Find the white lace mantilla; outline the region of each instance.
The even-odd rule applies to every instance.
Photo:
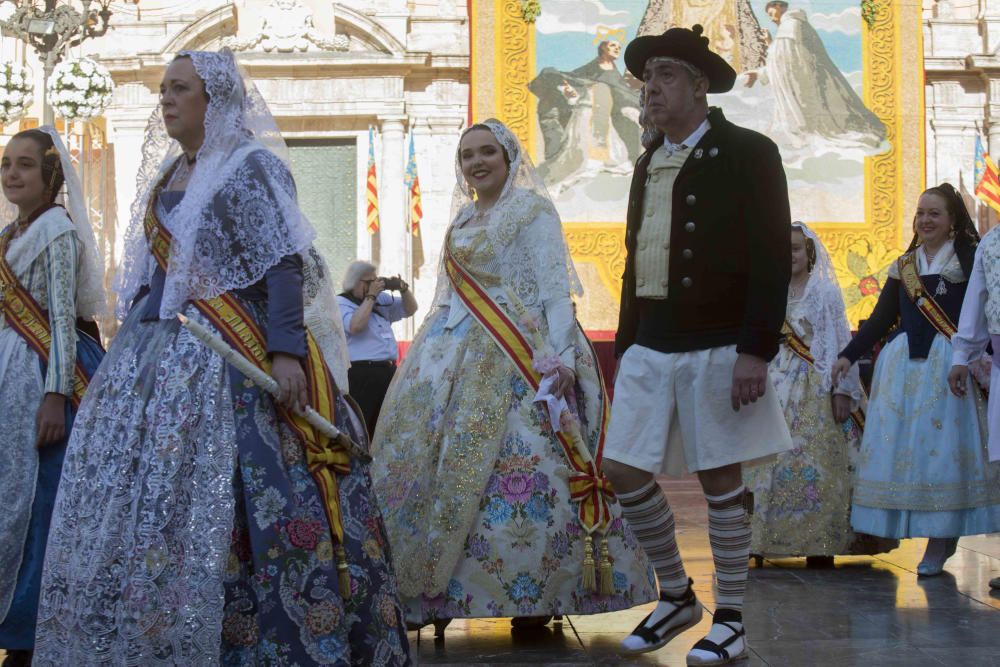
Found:
[[[205,117],[205,140],[199,151],[182,201],[171,210],[164,223],[174,237],[159,315],[172,319],[187,301],[213,297],[234,289],[245,288],[258,282],[269,268],[286,255],[305,252],[316,234],[298,207],[294,184],[285,160],[286,150],[274,120],[253,83],[243,77],[230,51],[180,53],[191,58],[210,98]],[[133,203],[131,224],[126,236],[124,257],[116,284],[119,317],[124,317],[137,291],[149,281],[154,265],[146,243],[143,220],[154,189],[182,155],[180,144],[166,138],[160,111],[156,110],[148,128],[138,191],[144,193]]]
[[[982,237],[978,250],[981,256],[981,261],[987,289],[987,296],[985,306],[985,313],[989,332],[993,335],[1000,335],[1000,237],[995,228]]]
[[[487,286],[493,298],[502,303],[508,291],[516,296],[531,314],[545,317],[553,350],[570,369],[574,366],[572,347],[576,326],[575,310],[571,297],[583,295],[583,291],[564,238],[560,218],[530,160],[517,139],[504,124],[492,119],[482,123],[495,137],[510,161],[507,177],[497,202],[487,211],[479,211],[472,191],[461,172],[460,147],[456,152],[455,165],[457,181],[453,197],[453,217],[445,243],[452,231],[475,229],[467,224],[476,214],[485,217],[484,229],[490,246],[488,263],[477,268],[499,278],[499,285]],[[466,315],[464,306],[452,290],[444,265],[446,253],[443,248],[438,271],[438,282],[432,307],[448,306],[454,309],[447,326],[453,329]]]
[[[239,68],[232,53],[225,49],[217,53],[184,51],[178,55],[191,58],[210,98],[205,118],[205,140],[199,151],[182,200],[161,220],[174,237],[159,315],[166,320],[175,316],[187,301],[208,298],[255,284],[285,256],[298,253],[303,257],[304,318],[319,345],[339,387],[346,391],[348,361],[345,337],[329,270],[311,243],[316,232],[298,206],[295,184],[288,166],[287,148],[266,103],[253,83]],[[160,109],[155,110],[147,127],[141,167],[137,175],[137,192],[142,193],[133,204],[122,264],[115,283],[118,317],[124,318],[138,290],[149,282],[156,265],[148,249],[143,223],[152,192],[182,155],[181,145],[167,136]]]
[[[832,383],[831,370],[840,352],[851,340],[850,325],[847,318],[842,294],[830,256],[820,238],[805,223],[795,222],[792,227],[802,232],[812,243],[815,250],[815,258],[806,286],[800,299],[796,301],[789,300],[787,320],[798,336],[809,345],[815,368],[822,380],[822,384],[818,386],[821,391],[830,392]],[[857,367],[853,366],[851,370],[838,386],[836,391],[849,395],[857,402],[861,397],[861,385]]]

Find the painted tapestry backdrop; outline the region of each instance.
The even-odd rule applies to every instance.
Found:
[[[787,7],[767,7],[767,0],[543,0],[534,24],[524,23],[519,2],[496,0],[491,11],[473,12],[474,32],[494,32],[507,46],[493,50],[496,60],[494,114],[514,126],[528,145],[565,224],[570,247],[593,304],[581,306],[581,318],[588,328],[614,329],[613,315],[623,260],[623,248],[614,249],[616,240],[624,236],[623,224],[633,163],[641,152],[638,101],[640,83],[623,69],[624,46],[637,35],[659,34],[670,27],[702,24],[714,50],[724,56],[739,74],[733,91],[708,98],[734,122],[769,135],[780,148],[789,185],[792,216],[818,228],[835,259],[852,321],[865,316],[872,307],[887,266],[909,237],[907,212],[923,184],[922,109],[919,86],[908,90],[898,82],[908,71],[919,82],[923,64],[919,49],[919,3],[902,0],[882,4],[873,28],[863,22],[858,0],[790,0]],[[482,59],[489,56],[473,38],[474,82],[483,78]],[[524,24],[522,59],[510,59],[511,42],[517,43],[516,19]],[[473,96],[473,114],[478,120],[491,104]],[[901,160],[917,155],[920,165],[904,175]],[[915,97],[912,109],[905,104],[908,95]]]

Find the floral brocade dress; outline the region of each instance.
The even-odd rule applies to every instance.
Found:
[[[306,464],[302,441],[278,415],[273,400],[174,319],[160,319],[156,285],[162,285],[163,269],[157,268],[148,293],[135,301],[89,390],[77,420],[65,462],[45,564],[35,665],[252,666],[397,667],[412,664],[381,519],[365,466],[352,459],[350,473],[336,476],[351,590],[345,598],[338,588],[337,561],[321,493]],[[273,345],[276,333],[305,341],[301,320],[287,331],[268,327],[270,302],[277,294],[293,305],[298,291],[275,291],[274,284],[298,284],[293,262],[287,257],[254,287],[233,292]],[[161,219],[180,202],[183,192],[162,192],[158,205]],[[213,331],[215,326],[193,305],[185,305],[183,314]],[[351,433],[344,402],[337,401],[337,427]]]
[[[818,370],[794,352],[786,341],[769,367],[769,373],[795,444],[791,450],[745,466],[744,481],[754,498],[751,553],[762,556],[782,557],[880,553],[895,548],[897,542],[853,533],[850,524],[851,498],[862,433],[852,418],[840,424],[834,420],[830,394]],[[804,300],[789,298],[786,319],[807,346],[812,342],[813,329],[805,314]]]
[[[376,494],[382,504],[408,621],[425,623],[433,619],[583,614],[616,611],[656,599],[656,586],[651,569],[630,528],[623,522],[617,502],[611,502],[612,521],[605,537],[613,567],[613,594],[602,595],[584,590],[581,577],[585,546],[575,504],[570,498],[565,455],[542,412],[533,401],[535,392],[475,317],[466,314],[455,327],[452,309],[463,307],[451,291],[451,300],[431,312],[421,327],[388,392],[374,440]],[[602,388],[594,354],[580,331],[576,345],[576,395],[582,431],[592,451],[597,441]],[[470,267],[497,265],[483,229],[455,229],[451,234],[452,249]],[[543,312],[533,313],[545,327]]]

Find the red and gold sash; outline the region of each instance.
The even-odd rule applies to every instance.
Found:
[[[918,272],[914,251],[901,256],[897,262],[901,282],[909,299],[914,303],[930,324],[950,341],[957,328],[948,315],[925,289]]]
[[[39,356],[48,366],[51,346],[51,326],[48,315],[20,282],[6,259],[6,254],[13,236],[13,225],[0,236],[0,310],[9,324]],[[78,358],[75,363],[71,382],[72,392],[69,399],[73,408],[78,408],[89,382],[89,378]]]
[[[798,335],[786,319],[782,327],[782,333],[785,337],[785,343],[794,354],[811,366],[814,366],[814,359],[809,348],[803,340]],[[860,406],[850,413],[851,420],[855,423],[859,430],[863,431],[865,423],[865,414]]]
[[[279,415],[303,442],[307,466],[319,489],[335,545],[341,592],[345,598],[350,596],[350,583],[347,572],[346,556],[343,548],[344,530],[336,475],[350,473],[350,461],[348,452],[317,430],[302,417],[276,401],[275,406]],[[270,374],[272,365],[267,352],[266,337],[242,303],[229,292],[217,297],[193,301],[192,305],[210,322],[230,346],[259,368]],[[304,363],[309,405],[330,423],[335,423],[335,406],[338,390],[313,335],[307,330],[307,355]],[[152,255],[163,270],[167,271],[172,236],[159,220],[155,208],[157,194],[154,190],[144,220],[144,228]]]
[[[504,310],[493,300],[478,280],[458,262],[452,253],[446,249],[446,271],[453,287],[468,309],[512,362],[532,389],[537,391],[543,376],[532,365],[534,351],[528,341]],[[572,499],[578,503],[578,519],[588,533],[604,529],[611,520],[609,501],[615,497],[611,485],[600,470],[609,408],[602,377],[601,381],[602,401],[600,435],[597,449],[591,458],[581,452],[579,447],[585,447],[585,443],[575,443],[563,430],[557,433],[566,461],[571,469],[569,484]]]

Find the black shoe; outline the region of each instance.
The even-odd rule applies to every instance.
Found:
[[[661,591],[659,604],[622,643],[623,652],[633,654],[642,653],[656,650],[662,647],[678,635],[696,625],[700,622],[703,614],[701,605],[697,600],[692,589],[693,580],[689,579],[687,589],[681,596],[675,597]],[[668,605],[667,613],[654,623],[649,623],[657,611],[661,611],[661,605]]]
[[[0,667],[31,667],[33,655],[33,650],[23,650],[15,649],[13,650],[7,650],[5,658]]]
[[[747,647],[741,612],[729,609],[720,609],[714,614],[712,630],[719,626],[724,626],[731,634],[722,642],[718,644],[710,640],[706,637],[696,643],[692,648],[687,657],[687,666],[692,667],[705,667],[731,664],[744,659],[748,656]]]

